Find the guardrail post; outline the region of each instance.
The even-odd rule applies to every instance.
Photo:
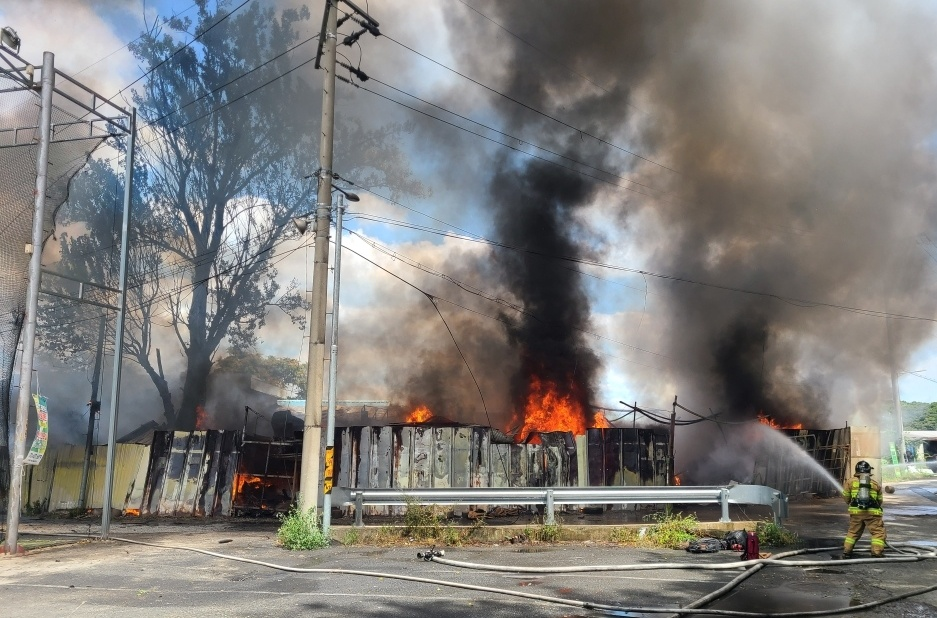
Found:
[[[552,489],[547,489],[546,494],[545,510],[544,523],[547,525],[552,525],[555,523],[554,510],[554,495]]]
[[[771,507],[773,512],[774,518],[774,524],[777,526],[781,526],[781,511],[782,507],[781,502],[781,497],[779,492],[774,492],[773,494]]]
[[[731,521],[729,514],[729,504],[728,500],[729,496],[729,490],[723,487],[720,491],[721,515],[720,523],[727,523]]]
[[[355,495],[355,518],[354,527],[363,527],[363,493],[359,491]]]

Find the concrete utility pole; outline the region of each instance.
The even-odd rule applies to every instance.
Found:
[[[31,393],[31,385],[41,268],[44,214],[47,185],[48,162],[51,137],[51,119],[54,84],[54,53],[44,52],[41,76],[41,102],[39,124],[39,148],[37,158],[34,211],[31,244],[26,250],[31,251],[23,336],[23,349],[20,364],[20,378],[17,402],[13,457],[7,515],[6,553],[16,555],[22,496],[22,486],[26,445],[26,434]]]
[[[904,433],[903,412],[899,393],[898,380],[899,375],[893,339],[892,328],[890,325],[890,318],[885,318],[887,335],[891,365],[891,383],[895,409],[897,428],[897,438],[896,445],[898,452],[899,464],[905,462],[906,458],[906,445],[904,437]]]
[[[321,66],[324,70],[317,202],[310,328],[310,336],[308,352],[308,366],[300,486],[300,508],[304,511],[317,506],[320,486],[319,469],[321,463],[321,430],[323,390],[323,373],[325,349],[330,210],[331,205],[336,54],[337,32],[337,7],[334,0],[327,0],[323,28],[319,43],[324,46]]]

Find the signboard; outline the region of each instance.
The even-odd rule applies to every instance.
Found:
[[[36,465],[40,463],[45,452],[48,440],[48,419],[47,398],[39,395],[33,395],[38,418],[36,434],[31,447],[24,460],[24,464],[29,465]]]
[[[331,446],[326,447],[325,460],[323,479],[323,494],[330,494],[333,488],[334,464],[334,447]]]

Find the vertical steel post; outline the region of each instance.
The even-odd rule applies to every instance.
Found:
[[[106,332],[106,315],[101,315],[99,323],[98,341],[92,378],[92,385],[89,406],[89,413],[88,430],[86,438],[85,453],[83,460],[79,494],[79,508],[83,510],[86,506],[87,483],[89,476],[91,460],[93,456],[93,443],[96,414],[100,410],[99,393],[100,380],[103,369],[104,348]]]
[[[338,338],[342,236],[342,226],[344,206],[344,196],[340,194],[336,217],[335,256],[333,280],[331,347],[330,354],[328,407],[325,442],[326,451],[323,484],[323,504],[322,527],[324,536],[328,539],[330,532],[331,510],[331,493],[334,481],[334,445],[335,417],[337,382],[337,357],[338,351],[337,342]]]
[[[117,319],[115,329],[114,356],[111,388],[109,425],[102,511],[101,538],[108,539],[111,515],[117,423],[119,408],[119,401],[127,291],[127,278],[129,243],[129,228],[133,189],[133,174],[136,131],[136,108],[132,108],[129,123],[129,143],[126,157],[125,184],[122,225],[122,236],[119,275],[119,298]]]
[[[669,454],[669,472],[668,485],[675,485],[675,465],[674,456],[675,450],[674,446],[675,438],[675,422],[676,418],[677,396],[675,395],[670,423]]]
[[[31,386],[42,256],[44,215],[47,186],[48,162],[51,136],[51,119],[54,85],[54,53],[44,52],[41,79],[41,102],[39,124],[39,148],[37,157],[34,210],[23,338],[23,349],[20,364],[20,381],[17,401],[13,459],[11,473],[10,491],[7,504],[7,531],[5,549],[6,553],[15,554],[17,550],[18,532],[22,498],[22,488],[26,443],[26,434],[31,393]]]
[[[729,490],[723,487],[720,491],[721,515],[720,523],[726,523],[731,521],[729,515],[729,504],[728,500],[729,496]]]
[[[300,484],[300,507],[304,512],[317,506],[320,486],[319,469],[321,462],[321,428],[326,318],[330,207],[331,203],[336,51],[337,23],[337,8],[334,0],[326,0],[326,24],[324,38],[324,60],[323,95],[317,201],[316,206],[316,226],[307,373],[307,382]]]

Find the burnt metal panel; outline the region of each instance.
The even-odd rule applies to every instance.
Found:
[[[437,427],[433,429],[433,450],[434,454],[433,463],[433,487],[442,488],[446,488],[451,487],[451,468],[452,440],[453,432],[451,427]]]
[[[510,466],[511,458],[511,444],[490,444],[491,455],[490,459],[491,463],[491,487],[511,487],[511,470]]]
[[[487,428],[477,427],[473,427],[471,435],[471,457],[470,461],[471,477],[471,486],[476,487],[488,487],[490,484],[489,473],[490,468],[489,464],[490,446],[490,432]]]
[[[357,461],[355,479],[355,486],[365,488],[369,487],[369,479],[371,447],[371,432],[369,427],[358,428],[357,453]]]
[[[528,476],[527,472],[528,466],[526,450],[526,446],[521,444],[513,444],[509,446],[509,457],[510,465],[509,469],[510,481],[510,486],[515,487],[529,487]]]
[[[411,488],[431,488],[433,471],[433,429],[428,426],[416,426],[413,432],[413,454],[411,468]]]
[[[458,427],[454,429],[451,450],[451,473],[450,482],[452,487],[466,487],[470,486],[471,454],[471,438],[472,432],[471,428],[465,427]]]
[[[589,486],[605,486],[605,436],[608,429],[595,428],[587,429],[587,477]]]

